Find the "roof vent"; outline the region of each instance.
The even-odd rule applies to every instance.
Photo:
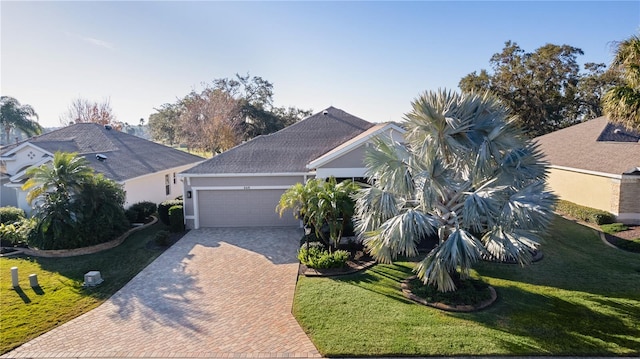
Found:
[[[112,128],[112,126],[108,124],[105,124],[104,127],[106,130],[111,130]]]
[[[324,116],[328,115],[328,111],[326,110],[324,110],[323,113],[323,115],[326,115]]]
[[[103,154],[96,154],[96,159],[101,162],[104,162],[107,158],[107,156]]]

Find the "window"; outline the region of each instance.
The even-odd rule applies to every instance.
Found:
[[[176,174],[177,173],[173,172],[173,184],[176,184]]]
[[[170,185],[169,174],[166,174],[165,177],[165,191],[167,196],[170,195]]]

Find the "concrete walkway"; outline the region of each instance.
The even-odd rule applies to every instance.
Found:
[[[299,229],[209,229],[193,230],[141,272],[121,290],[99,307],[5,354],[1,358],[125,358],[178,357],[182,358],[205,357],[213,358],[320,357],[318,352],[291,314],[291,310],[297,275],[296,249],[302,233]]]

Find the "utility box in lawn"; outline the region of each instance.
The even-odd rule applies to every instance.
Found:
[[[84,286],[87,287],[97,286],[103,282],[103,280],[101,277],[101,273],[98,271],[90,271],[85,274],[84,279]]]

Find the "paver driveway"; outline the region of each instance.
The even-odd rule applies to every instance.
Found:
[[[292,315],[291,310],[297,274],[296,250],[302,231],[294,229],[278,228],[274,229],[207,229],[193,230],[141,272],[121,290],[99,307],[41,336],[2,356],[14,358],[74,357],[80,358],[113,357],[213,357],[321,357]]]

